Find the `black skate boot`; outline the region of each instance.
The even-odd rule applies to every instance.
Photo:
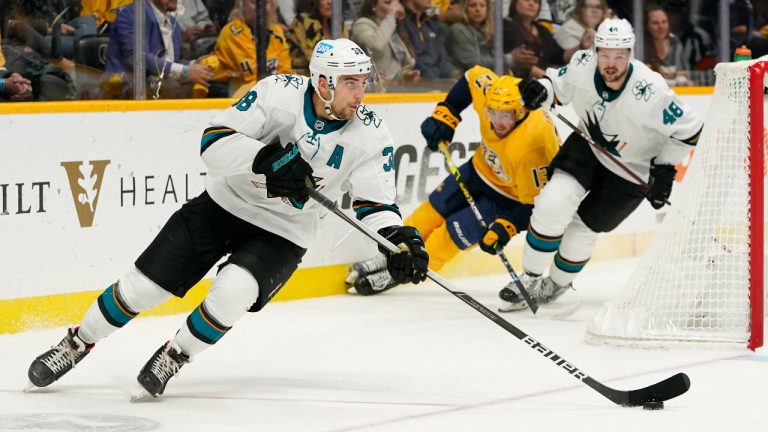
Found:
[[[96,344],[86,344],[78,337],[77,332],[79,327],[75,328],[69,328],[67,335],[62,339],[60,343],[36,358],[29,367],[28,374],[28,378],[34,386],[42,388],[47,386],[60,378],[76,366],[91,350]]]
[[[156,397],[162,394],[169,380],[178,373],[182,366],[190,361],[190,357],[181,352],[179,347],[172,343],[172,341],[168,341],[156,351],[144,366],[137,377],[138,382],[151,396]]]
[[[392,278],[388,270],[385,269],[378,272],[359,277],[354,284],[354,288],[357,293],[364,296],[374,295],[385,291],[398,285]]]
[[[500,301],[498,309],[499,312],[509,312],[524,309],[528,307],[526,300],[522,296],[515,282],[513,281],[506,285],[499,293]],[[542,277],[529,272],[525,272],[519,279],[529,294],[536,292],[541,281]]]

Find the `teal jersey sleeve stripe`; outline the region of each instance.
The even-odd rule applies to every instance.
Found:
[[[684,143],[692,146],[696,146],[699,139],[701,135],[703,129],[703,125],[702,128],[692,136],[686,139],[680,141]]]
[[[402,217],[399,208],[396,204],[383,204],[370,201],[355,201],[353,204],[353,208],[356,214],[357,219],[360,220],[372,214],[383,211],[389,211],[398,215],[398,217]]]
[[[206,129],[201,139],[201,148],[200,152],[201,154],[214,143],[220,139],[231,135],[237,132],[232,129],[217,127]]]

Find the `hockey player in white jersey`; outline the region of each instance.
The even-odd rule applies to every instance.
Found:
[[[297,268],[318,227],[322,206],[308,199],[306,188],[310,184],[335,201],[347,190],[354,199],[357,217],[404,250],[396,254],[387,254],[389,271],[395,280],[417,283],[426,278],[428,258],[421,235],[412,227],[404,226],[395,202],[395,188],[393,140],[385,122],[361,103],[367,82],[373,74],[371,61],[355,43],[345,39],[323,40],[316,45],[310,64],[311,79],[294,75],[276,75],[261,80],[238,102],[214,118],[202,136],[200,151],[208,170],[203,193],[176,211],[129,272],[103,292],[86,313],[79,327],[71,328],[63,341],[35,359],[28,370],[30,381],[37,387],[47,386],[69,371],[91,351],[94,344],[130,321],[136,315],[174,296],[182,297],[223,257],[228,256],[215,278],[207,297],[188,317],[176,334],[155,352],[137,376],[147,395],[160,396],[169,381],[189,359],[217,342],[248,311],[259,311],[271,300]]]
[[[663,207],[670,194],[676,173],[674,165],[683,159],[696,144],[703,126],[701,118],[675,96],[661,76],[633,57],[635,38],[631,25],[624,19],[606,19],[597,28],[593,49],[578,51],[567,65],[558,69],[548,68],[545,78],[525,80],[520,87],[524,103],[531,109],[571,104],[579,118],[579,129],[638,176],[647,180],[651,187],[648,191],[633,181],[631,176],[576,133],[569,136],[549,167],[554,171],[549,182],[535,200],[524,247],[522,282],[540,304],[553,301],[565,292],[590,258],[598,233],[611,231],[637,208],[646,197],[655,209]],[[527,305],[511,283],[500,292],[502,311],[524,309]],[[543,274],[551,260],[549,275],[544,279]]]

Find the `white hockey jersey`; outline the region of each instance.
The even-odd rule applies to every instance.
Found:
[[[283,237],[302,247],[307,247],[314,238],[323,207],[311,199],[301,209],[294,207],[286,198],[267,198],[265,175],[252,173],[252,162],[260,150],[277,137],[283,146],[295,143],[304,159],[311,165],[319,190],[332,200],[338,200],[347,190],[354,199],[357,216],[373,229],[402,224],[402,219],[394,203],[396,194],[393,139],[383,120],[363,105],[358,106],[355,117],[347,121],[327,121],[315,115],[311,101],[310,78],[294,75],[274,75],[261,80],[238,102],[212,119],[201,141],[201,156],[208,169],[204,186],[213,200],[235,216]]]
[[[548,67],[545,79],[539,81],[547,87],[549,100],[543,106],[563,105],[571,103],[579,118],[579,128],[641,178],[648,179],[651,159],[655,158],[655,164],[675,164],[681,161],[697,142],[703,126],[703,121],[697,113],[686,106],[670,89],[663,78],[640,61],[633,59],[629,66],[628,76],[623,87],[615,91],[607,87],[597,69],[597,59],[593,50],[583,50],[575,53],[568,65],[557,69]],[[634,182],[631,177],[597,149],[591,148],[597,158],[607,169],[626,180]]]

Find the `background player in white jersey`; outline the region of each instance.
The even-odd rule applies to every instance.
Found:
[[[156,397],[162,394],[169,379],[195,355],[218,341],[247,311],[257,312],[267,304],[295,271],[315,234],[322,208],[317,202],[308,202],[307,184],[317,188],[334,201],[347,191],[356,199],[357,217],[406,251],[387,255],[389,269],[394,279],[416,283],[425,280],[428,261],[422,238],[415,228],[404,226],[396,204],[392,137],[383,120],[360,103],[373,68],[368,56],[351,40],[322,40],[316,45],[310,65],[311,79],[294,75],[275,75],[259,81],[242,99],[213,119],[202,137],[200,152],[208,170],[204,192],[177,211],[135,263],[135,267],[107,289],[88,310],[79,327],[69,329],[67,336],[56,346],[35,359],[28,370],[31,383],[38,387],[47,386],[69,371],[90,352],[95,343],[126,324],[140,312],[157,305],[174,295],[182,297],[223,257],[229,255],[225,263],[221,265],[206,299],[192,312],[172,340],[162,345],[139,373],[138,380],[148,394]]]
[[[611,231],[647,198],[655,209],[661,208],[669,197],[676,172],[674,164],[682,160],[696,143],[703,126],[701,118],[677,98],[660,75],[633,58],[635,38],[631,25],[625,20],[609,19],[600,23],[595,38],[594,49],[576,52],[568,65],[558,69],[548,68],[545,78],[528,80],[520,85],[523,99],[530,109],[571,103],[579,119],[579,128],[595,142],[641,178],[647,178],[651,188],[647,191],[632,180],[631,176],[576,133],[571,134],[552,162],[553,176],[535,200],[524,249],[522,281],[539,303],[548,303],[563,294],[590,258],[598,233]],[[522,309],[527,306],[512,284],[500,292],[502,310]],[[548,277],[542,279],[542,274],[554,256]]]

